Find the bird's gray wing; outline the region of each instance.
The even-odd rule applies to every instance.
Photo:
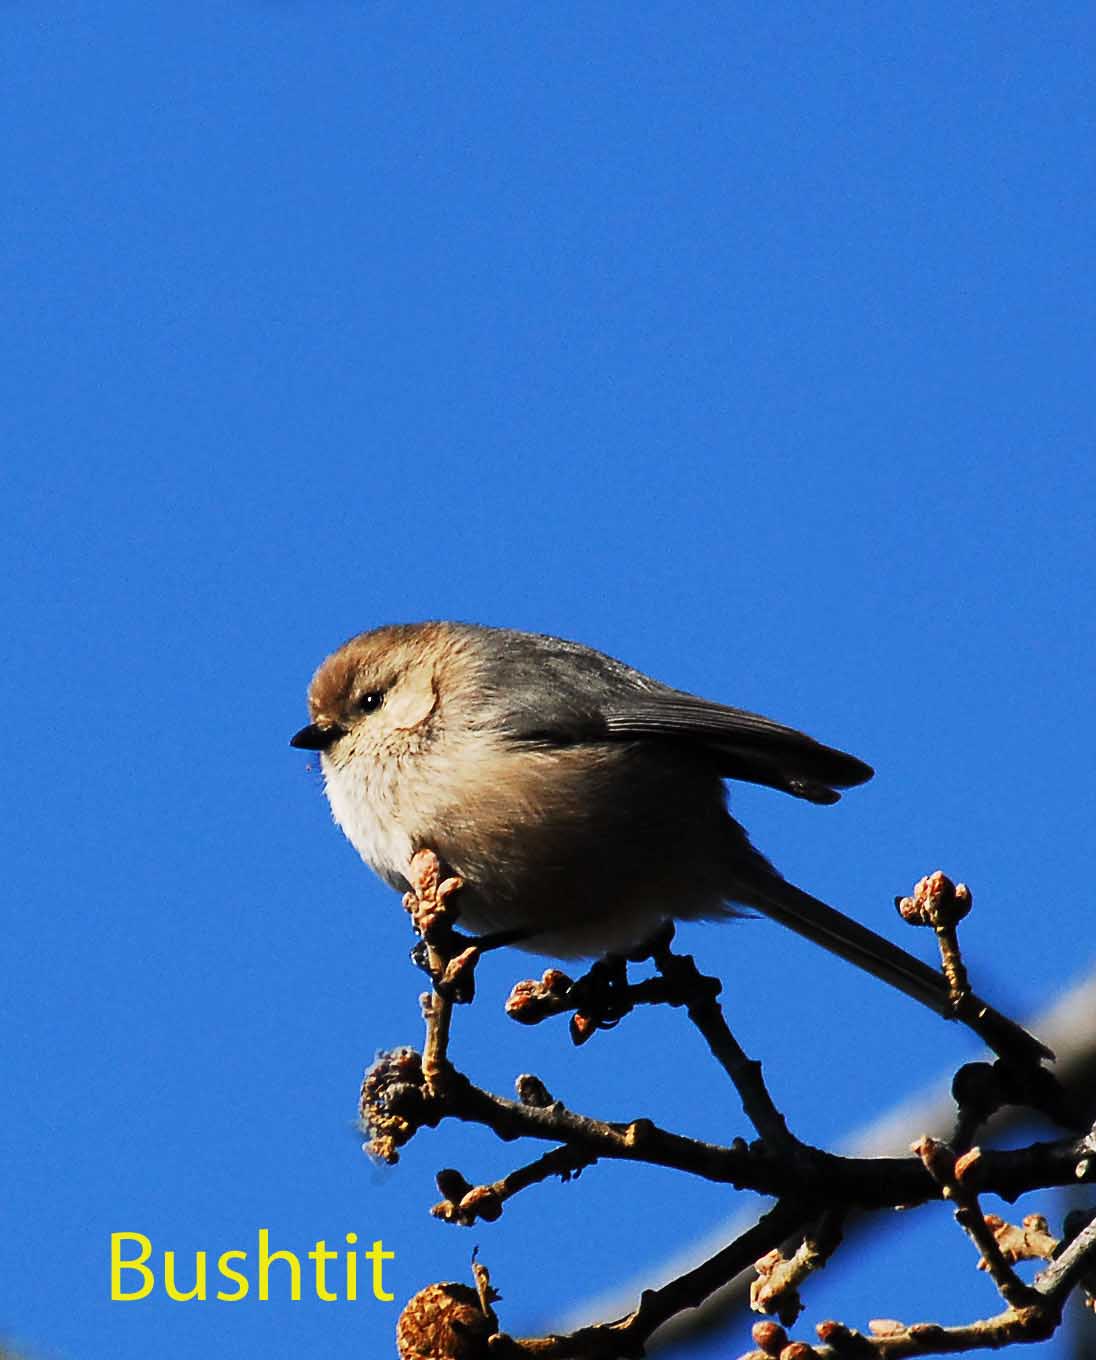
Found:
[[[554,744],[614,741],[656,740],[677,743],[704,760],[722,777],[762,784],[817,803],[831,803],[840,799],[837,790],[864,782],[872,776],[872,768],[855,757],[821,744],[801,732],[744,710],[732,708],[671,688],[613,658],[585,646],[557,638],[491,629],[491,659],[484,672],[485,701],[499,727],[518,740]],[[468,628],[468,634],[485,639],[489,631]]]
[[[721,776],[769,786],[816,803],[834,803],[841,797],[837,790],[862,783],[874,774],[870,766],[853,756],[820,743],[801,732],[754,713],[721,705],[680,691],[617,696],[602,712],[607,732],[613,739],[658,738],[678,741],[708,755]]]

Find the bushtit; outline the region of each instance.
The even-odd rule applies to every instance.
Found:
[[[862,783],[874,773],[865,763],[772,720],[679,691],[586,646],[546,636],[466,624],[433,622],[377,628],[352,639],[320,665],[308,691],[311,723],[292,738],[292,746],[320,751],[327,795],[335,820],[366,862],[395,889],[406,890],[410,857],[428,847],[465,882],[459,898],[461,922],[480,932],[525,932],[519,947],[556,957],[599,956],[641,945],[668,919],[727,919],[740,906],[756,909],[943,1014],[950,1014],[947,987],[937,972],[895,945],[785,881],[727,812],[724,779],[762,784],[823,805],[838,800],[837,790]],[[1022,1044],[1029,1057],[1046,1052],[1025,1032],[975,999],[967,1014],[988,1043]]]

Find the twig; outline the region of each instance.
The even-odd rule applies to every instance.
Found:
[[[564,1145],[545,1154],[533,1162],[518,1168],[491,1184],[472,1185],[457,1171],[449,1168],[438,1173],[436,1179],[439,1190],[445,1198],[431,1209],[432,1214],[444,1221],[467,1226],[473,1225],[477,1220],[494,1221],[501,1217],[503,1203],[524,1189],[554,1176],[566,1181],[596,1161],[596,1157],[587,1152]]]
[[[973,897],[965,884],[955,884],[939,870],[918,882],[911,897],[898,899],[896,904],[900,914],[909,924],[930,926],[935,932],[941,956],[941,966],[948,988],[953,1013],[958,1014],[963,1001],[971,992],[967,971],[962,959],[957,936],[957,924],[970,912]]]
[[[1083,1228],[1035,1281],[1035,1290],[1045,1296],[1048,1301],[1062,1302],[1079,1279],[1096,1266],[1096,1213]]]
[[[607,980],[602,965],[596,964],[587,974],[575,981],[558,969],[547,969],[539,980],[526,979],[515,984],[505,1005],[506,1013],[520,1024],[533,1025],[551,1017],[576,1011],[592,1029],[612,1027],[639,1004],[656,1004],[671,1001],[671,988],[663,978],[648,978],[636,983]],[[584,1035],[575,1042],[584,1042]]]
[[[422,1061],[423,1073],[428,1091],[432,1094],[439,1093],[451,1070],[447,1055],[451,1026],[453,1000],[435,990],[430,993],[423,993],[420,999],[423,1017],[426,1023],[426,1035]]]
[[[734,1084],[745,1112],[770,1152],[799,1161],[810,1151],[791,1134],[784,1117],[773,1101],[764,1082],[760,1062],[749,1059],[729,1029],[717,998],[722,988],[719,980],[701,974],[691,956],[671,953],[668,937],[653,949],[652,956],[656,967],[669,985],[672,993],[667,999],[671,1005],[684,1005],[691,1020],[704,1037],[712,1053]]]
[[[1054,1059],[1054,1054],[1042,1042],[1007,1017],[996,1011],[972,992],[959,947],[956,926],[971,909],[972,899],[969,889],[963,884],[956,885],[939,870],[918,882],[911,897],[896,897],[895,904],[902,918],[913,926],[932,926],[940,949],[943,975],[948,989],[948,1004],[953,1018],[968,1026],[993,1050],[1013,1063],[1018,1070],[1035,1067],[1044,1059]]]
[[[753,1311],[777,1315],[786,1326],[792,1324],[804,1308],[797,1291],[807,1277],[824,1266],[842,1241],[845,1214],[838,1210],[828,1210],[811,1231],[807,1233],[793,1255],[787,1258],[777,1249],[755,1263],[757,1278],[750,1284],[749,1301]]]
[[[404,905],[424,943],[433,990],[420,998],[426,1031],[422,1060],[423,1075],[429,1092],[436,1093],[450,1073],[448,1049],[454,1000],[470,1001],[474,993],[473,973],[478,951],[454,931],[457,911],[449,899],[462,887],[462,881],[456,876],[443,878],[441,862],[433,851],[424,848],[413,856],[409,869],[410,892],[404,896]]]
[[[956,1173],[963,1184],[978,1192],[991,1192],[1010,1202],[1033,1189],[1089,1183],[1096,1183],[1096,1129],[1081,1138],[1047,1142],[1036,1142],[1024,1148],[1004,1150],[975,1148],[958,1161]]]
[[[756,1190],[763,1194],[778,1194],[798,1181],[789,1175],[787,1167],[740,1142],[728,1148],[667,1131],[646,1118],[623,1123],[602,1121],[571,1111],[558,1100],[543,1108],[507,1100],[474,1085],[464,1074],[454,1074],[442,1097],[439,1114],[486,1126],[505,1142],[522,1136],[570,1144],[596,1158],[635,1161],[686,1171],[712,1181]]]
[[[795,1343],[803,1360],[900,1360],[904,1357],[962,1353],[983,1349],[999,1349],[1010,1344],[1041,1342],[1052,1336],[1060,1324],[1068,1295],[1087,1273],[1096,1268],[1096,1214],[1030,1287],[1017,1280],[1024,1292],[1021,1300],[1011,1283],[1003,1284],[1001,1264],[987,1265],[1001,1292],[1016,1292],[1017,1301],[1000,1314],[959,1326],[945,1327],[935,1323],[921,1323],[908,1326],[887,1319],[870,1323],[871,1336],[864,1335],[836,1321],[821,1322],[816,1329],[822,1346]],[[1000,1247],[994,1238],[994,1249],[1000,1257]],[[740,1360],[754,1360],[756,1352]],[[791,1356],[790,1348],[779,1353]]]
[[[956,1178],[956,1159],[952,1150],[942,1143],[926,1135],[913,1144],[913,1150],[942,1189],[944,1196],[955,1205],[954,1217],[981,1253],[981,1264],[989,1274],[1005,1302],[1015,1309],[1030,1307],[1036,1302],[1034,1290],[1021,1280],[1005,1257],[992,1227],[985,1219],[976,1194]]]
[[[581,1044],[598,1028],[611,1027],[639,1004],[665,1004],[684,1008],[738,1091],[744,1111],[771,1152],[794,1156],[806,1150],[792,1134],[766,1088],[760,1063],[749,1059],[730,1031],[717,1000],[723,984],[717,979],[701,974],[691,956],[674,954],[669,947],[674,933],[670,928],[648,948],[660,976],[629,985],[622,964],[619,978],[599,963],[575,983],[558,969],[547,970],[540,980],[516,983],[506,1004],[507,1013],[522,1024],[535,1024],[546,1018],[570,1011],[578,1012],[572,1021],[572,1039]]]

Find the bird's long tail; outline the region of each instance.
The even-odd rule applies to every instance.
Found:
[[[755,882],[736,899],[891,985],[946,1018],[959,1019],[980,1036],[987,1045],[1002,1057],[1036,1061],[1055,1056],[1036,1037],[971,993],[955,1007],[943,976],[909,953],[844,914],[773,874]]]

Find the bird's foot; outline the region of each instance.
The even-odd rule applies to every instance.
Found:
[[[585,1043],[599,1030],[612,1029],[639,1004],[668,1000],[666,982],[660,978],[645,979],[633,984],[628,977],[628,963],[653,960],[657,963],[668,956],[674,930],[672,922],[666,922],[645,942],[626,954],[611,954],[594,963],[582,977],[574,981],[558,969],[548,969],[539,980],[525,980],[515,985],[506,1004],[509,1016],[523,1024],[536,1024],[550,1016],[571,1012],[570,1035],[576,1046]]]

